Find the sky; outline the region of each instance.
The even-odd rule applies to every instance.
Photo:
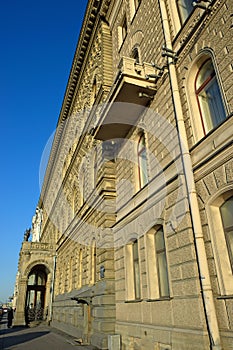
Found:
[[[0,62],[0,108],[1,134],[0,143],[1,157],[0,180],[0,228],[1,232],[0,241],[0,302],[4,303],[13,295],[19,255],[20,250],[25,230],[31,227],[31,223],[40,195],[39,173],[42,154],[47,142],[55,130],[65,91],[86,6],[87,0],[44,0],[36,1],[22,0],[0,1],[0,43],[1,47]]]

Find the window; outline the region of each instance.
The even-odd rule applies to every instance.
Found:
[[[133,252],[133,265],[134,281],[134,285],[135,299],[140,299],[140,274],[139,261],[138,244],[138,240],[134,241],[132,246]]]
[[[122,40],[123,42],[127,34],[127,20],[125,15],[122,25]]]
[[[68,272],[67,276],[68,274],[68,291],[71,291],[73,287],[73,258],[71,257],[69,261],[68,268],[69,268]]]
[[[80,201],[80,205],[81,207],[84,203],[85,189],[85,171],[83,166],[80,171],[79,180],[79,185]]]
[[[185,21],[188,17],[192,11],[193,9],[193,0],[176,0],[177,6],[178,8],[178,12],[180,17],[181,23],[184,23]]]
[[[141,2],[141,0],[134,0],[134,5],[136,10]]]
[[[225,108],[225,104],[219,83],[217,73],[214,67],[212,56],[212,52],[206,49],[200,54],[188,69],[186,89],[187,98],[189,102],[191,124],[192,130],[192,135],[194,143],[199,141],[211,131],[218,126],[225,120],[227,116]]]
[[[155,242],[156,258],[157,262],[158,278],[159,292],[160,297],[164,297],[169,296],[168,274],[167,265],[166,253],[165,246],[163,229],[161,227],[155,234],[154,236]]]
[[[211,59],[208,59],[201,67],[196,77],[195,86],[195,91],[197,98],[199,108],[201,117],[203,131],[205,135],[211,130],[220,124],[226,117],[226,116],[222,99],[215,72]]]
[[[166,252],[164,234],[162,226],[158,226],[151,229],[145,236],[146,241],[147,261],[147,269],[148,289],[148,293],[149,299],[157,299],[167,297],[170,295],[169,286],[168,272]]]
[[[125,250],[126,282],[126,298],[128,301],[133,300],[139,300],[141,296],[141,292],[140,271],[140,265],[138,239],[133,239],[130,243],[125,246]]]
[[[82,248],[80,248],[77,253],[76,266],[77,264],[76,271],[76,283],[75,287],[77,288],[81,288],[82,286],[82,274],[83,258],[83,253]]]
[[[118,27],[118,32],[119,44],[119,48],[120,50],[121,46],[125,39],[127,35],[127,21],[126,14],[123,18],[122,24]]]
[[[31,273],[28,278],[28,285],[33,285],[44,286],[46,283],[46,274],[44,272],[40,271],[36,271],[36,272]]]
[[[140,62],[139,50],[138,47],[134,47],[132,51],[132,58],[136,59],[135,60],[135,63],[139,64]]]
[[[95,101],[97,94],[97,82],[96,77],[94,77],[93,84],[92,84],[91,99],[91,104],[94,104],[95,102]]]
[[[233,295],[233,214],[233,187],[227,191],[217,193],[215,197],[210,201],[206,207],[208,222],[210,230],[212,244],[214,256],[215,263],[220,290],[221,295]]]
[[[148,182],[147,160],[147,156],[145,140],[145,136],[146,135],[142,134],[139,139],[138,144],[137,152],[138,160],[138,171],[139,183],[139,187],[140,189],[144,187]]]
[[[93,151],[92,158],[92,170],[91,168],[92,174],[92,188],[94,189],[96,186],[97,182],[98,166],[98,158],[97,147],[95,147]]]
[[[220,210],[223,228],[223,230],[225,234],[226,244],[228,252],[230,262],[232,271],[233,271],[233,195],[232,197],[228,199],[225,203],[220,206]]]
[[[130,0],[130,12],[131,20],[132,20],[141,2],[141,0]]]
[[[92,284],[96,282],[96,242],[97,241],[93,240],[91,246],[91,274],[90,278],[91,276],[91,282],[90,280],[91,284]]]
[[[73,185],[73,188],[71,198],[71,207],[72,217],[73,219],[76,213],[77,208],[76,204],[77,196],[77,191],[75,185]]]

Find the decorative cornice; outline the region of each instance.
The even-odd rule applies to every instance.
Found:
[[[56,133],[55,134],[45,175],[42,188],[41,195],[39,201],[39,205],[41,206],[43,202],[43,196],[47,189],[52,172],[53,167],[55,163],[56,157],[58,154],[59,145],[63,131],[63,125],[64,121],[68,118],[73,99],[75,95],[76,87],[80,78],[80,74],[84,61],[89,44],[98,16],[105,17],[110,1],[111,0],[89,0],[86,10],[81,30],[70,73],[66,89],[63,100],[62,106],[58,120]]]
[[[204,11],[199,9],[197,14],[194,12],[191,18],[190,25],[182,29],[173,42],[173,48],[177,53],[179,57],[177,62],[181,61],[191,49],[202,32],[216,12],[223,3],[219,0],[213,0],[211,7],[208,11]]]

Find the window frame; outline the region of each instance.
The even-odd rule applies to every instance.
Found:
[[[144,188],[148,183],[149,182],[148,165],[148,158],[147,153],[146,140],[145,133],[141,133],[139,136],[137,144],[137,176],[138,190],[140,190]],[[140,150],[140,145],[143,144],[142,148]],[[142,154],[146,155],[143,157]],[[146,180],[144,178],[145,176]],[[142,163],[142,167],[141,165]]]
[[[130,16],[131,22],[132,22],[137,11],[142,1],[143,0],[130,0]]]
[[[140,54],[139,46],[137,45],[136,45],[132,48],[131,53],[131,57],[135,60],[135,64],[140,64],[141,61]]]
[[[128,25],[126,13],[125,12],[122,18],[121,24],[118,27],[118,49],[120,50],[127,36],[128,32]]]
[[[139,253],[139,249],[138,240],[135,240],[132,244],[132,250],[133,264],[134,282],[134,288],[135,300],[139,300],[141,297],[141,290],[140,285],[141,287],[140,269]]]
[[[198,71],[196,74],[194,85],[195,93],[198,106],[199,110],[199,113],[203,130],[204,136],[205,136],[210,132],[221,124],[226,118],[226,113],[221,91],[218,81],[214,65],[212,60],[210,56],[203,62]],[[204,114],[201,106],[200,97],[201,92],[205,91],[205,88],[208,87],[211,82],[215,82],[214,83],[219,91],[219,95],[221,99],[222,107],[224,110],[225,114],[225,118],[222,119],[219,123],[208,130],[206,125],[204,124],[207,124],[207,116],[204,116]],[[213,71],[198,88],[196,87],[197,81],[201,72],[203,68],[210,60],[213,68]],[[211,121],[213,125],[213,117],[212,119],[210,114]],[[207,102],[208,106],[210,106],[210,102]]]
[[[225,203],[227,200],[233,196],[233,185],[232,185],[217,192],[207,203],[206,208],[206,212],[212,244],[213,252],[215,263],[218,281],[219,283],[220,293],[222,296],[233,295],[233,274],[226,241],[220,210],[221,205]]]
[[[215,73],[216,79],[220,93],[221,98],[225,113],[227,120],[227,106],[225,101],[225,97],[223,92],[221,82],[215,62],[214,56],[211,50],[207,49],[201,51],[187,71],[185,90],[187,99],[189,113],[189,117],[191,124],[193,143],[196,144],[206,136],[204,132],[201,116],[196,94],[196,79],[199,71],[203,64],[210,59],[212,63]],[[208,134],[212,132],[215,129],[219,127],[221,123],[214,128],[210,130]]]
[[[226,244],[228,252],[228,254],[231,266],[232,272],[233,274],[233,247],[231,248],[230,238],[229,237],[229,233],[233,232],[233,221],[232,219],[231,226],[226,228],[223,216],[222,208],[231,200],[233,200],[233,195],[227,199],[219,208],[222,221],[223,229],[225,236]]]
[[[166,239],[164,230],[163,225],[160,224],[153,227],[146,233],[145,238],[146,253],[147,259],[146,258],[147,264],[147,274],[148,296],[148,300],[158,300],[169,299],[171,295],[169,274],[168,261],[166,243]],[[165,254],[166,264],[166,281],[168,290],[168,294],[163,295],[161,290],[162,282],[160,276],[159,269],[158,254],[158,250],[156,246],[156,234],[162,229],[164,246],[163,253]]]
[[[95,284],[97,280],[96,276],[97,274],[97,246],[96,241],[94,238],[91,243],[91,259],[90,264],[91,262],[90,271],[90,284]]]
[[[125,270],[126,292],[126,301],[140,301],[141,299],[142,292],[141,287],[141,278],[140,257],[140,250],[139,241],[137,238],[133,238],[125,247]],[[138,274],[136,277],[135,264],[135,258],[134,253],[135,243],[137,243],[138,257],[137,256],[138,270]],[[136,291],[137,285],[136,287],[137,279],[138,277],[138,288]]]
[[[179,4],[180,1],[184,1],[185,2],[190,0],[176,0],[176,5],[179,18],[181,26],[185,25],[184,24],[191,15],[193,13],[194,9],[193,5],[191,4],[193,3],[189,4],[192,6],[192,11],[191,9],[190,13],[187,9],[187,15],[184,14],[184,9],[182,12],[181,5],[183,4]],[[188,3],[185,4],[186,8],[190,5],[187,5],[187,4]]]

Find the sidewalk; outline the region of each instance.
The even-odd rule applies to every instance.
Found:
[[[74,338],[68,335],[46,325],[42,324],[32,328],[22,327],[15,327],[8,329],[7,326],[7,317],[5,314],[0,321],[0,350],[8,350],[12,349],[17,350],[82,350],[94,350],[95,348],[91,346],[82,346],[76,342]]]

